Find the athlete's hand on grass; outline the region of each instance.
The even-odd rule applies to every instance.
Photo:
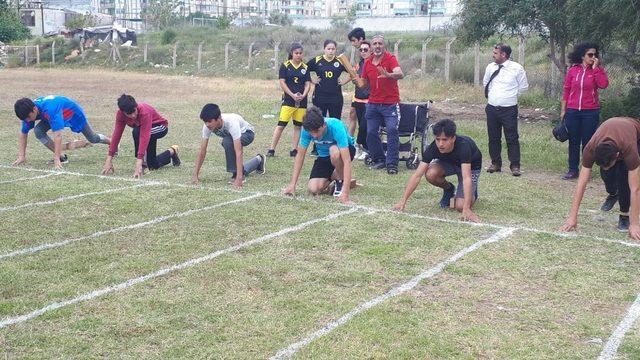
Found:
[[[392,210],[399,211],[404,211],[405,209],[406,203],[400,201],[393,206]]]
[[[59,158],[55,159],[54,160],[54,168],[57,170],[62,170],[63,168],[62,162],[61,162]]]
[[[354,204],[349,198],[347,194],[343,192],[343,193],[339,194],[341,195],[336,199],[340,202],[346,205],[350,205]]]
[[[560,229],[560,231],[566,232],[573,231],[577,230],[577,220],[567,219],[565,223]]]
[[[108,175],[109,173],[113,174],[115,173],[115,169],[111,162],[107,162],[103,167],[102,171],[101,172],[102,175]]]
[[[282,193],[285,195],[295,196],[295,186],[289,185],[283,189]]]
[[[463,221],[468,221],[476,223],[479,223],[480,221],[479,217],[474,213],[470,210],[464,210],[461,217]]]
[[[141,178],[143,174],[142,159],[137,159],[136,164],[134,170],[133,177],[136,178]]]
[[[18,156],[16,160],[14,161],[12,165],[18,165],[25,164],[26,162],[26,157],[24,156]]]
[[[242,187],[243,183],[243,179],[239,176],[237,176],[233,183],[233,186],[237,189],[243,188]]]
[[[629,230],[629,236],[635,240],[640,240],[640,225],[630,225]]]

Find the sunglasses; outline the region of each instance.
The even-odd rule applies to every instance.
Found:
[[[360,48],[359,51],[362,52],[368,52],[369,50],[369,48]]]
[[[585,55],[591,58],[596,56],[596,53],[586,53]]]

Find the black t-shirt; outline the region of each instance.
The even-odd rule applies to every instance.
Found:
[[[456,166],[459,167],[464,163],[471,163],[471,170],[480,170],[482,165],[482,155],[479,149],[473,140],[466,136],[457,135],[454,146],[452,151],[444,154],[439,151],[434,140],[423,153],[422,162],[429,163],[434,159],[447,162]]]
[[[344,66],[335,58],[329,62],[324,56],[318,56],[308,61],[308,70],[315,72],[320,79],[320,83],[315,86],[314,98],[323,101],[333,101],[342,99],[342,90],[341,86],[338,82],[339,77],[345,70]]]
[[[279,70],[279,79],[285,79],[286,86],[294,93],[304,93],[305,83],[310,80],[310,77],[308,67],[303,61],[296,67],[290,60],[286,60],[281,66]],[[282,100],[282,105],[294,107],[296,101],[284,92]],[[300,104],[301,108],[307,108],[307,98],[305,97]]]

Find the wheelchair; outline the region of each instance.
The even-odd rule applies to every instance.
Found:
[[[408,169],[413,170],[417,168],[420,162],[422,154],[431,142],[429,131],[431,126],[429,119],[429,107],[433,102],[429,101],[425,103],[399,103],[400,113],[400,119],[398,128],[399,138],[399,161],[404,161]],[[386,153],[386,132],[384,127],[380,127],[380,134],[383,144],[383,148]],[[373,160],[368,154],[364,159],[364,163],[369,166],[373,164]],[[419,141],[420,148],[417,146]]]

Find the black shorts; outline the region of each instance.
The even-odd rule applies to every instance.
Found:
[[[310,179],[317,178],[325,178],[330,180],[332,175],[335,168],[331,162],[330,157],[317,157],[313,165],[310,176]],[[354,157],[356,150],[354,146],[350,145],[349,147],[350,157],[352,161]]]

